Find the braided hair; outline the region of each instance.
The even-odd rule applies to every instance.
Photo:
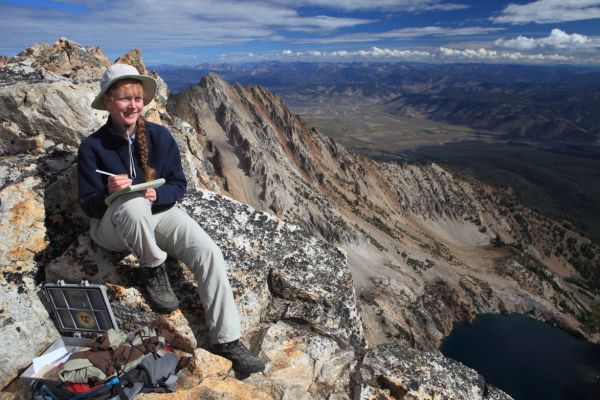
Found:
[[[147,129],[144,117],[140,115],[136,122],[136,135],[137,139],[136,141],[138,149],[140,155],[140,159],[145,178],[145,181],[149,181],[154,180],[155,176],[155,170],[148,164],[149,154],[147,139],[148,139]]]

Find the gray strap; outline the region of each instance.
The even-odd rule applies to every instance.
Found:
[[[133,397],[139,393],[140,393],[144,386],[144,382],[135,382],[129,387],[123,387],[123,391],[127,397],[129,399],[133,399]],[[117,395],[109,399],[110,400],[122,400],[119,394],[117,394]]]
[[[153,355],[146,357],[139,363],[139,367],[143,367],[147,372],[150,380],[153,385],[157,384],[159,380],[165,379],[169,379],[170,376],[174,374],[178,361],[177,357],[174,353],[166,352],[163,357],[157,358]]]

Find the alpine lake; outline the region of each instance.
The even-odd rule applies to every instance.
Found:
[[[485,314],[477,317],[471,324],[463,323],[456,323],[450,335],[444,339],[440,349],[445,356],[461,362],[479,372],[489,384],[496,386],[517,400],[600,400],[600,345],[595,345],[543,322],[518,314],[501,315],[495,314]]]

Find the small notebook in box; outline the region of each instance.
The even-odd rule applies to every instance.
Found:
[[[65,362],[72,352],[83,349],[84,344],[91,338],[97,336],[110,329],[118,329],[116,321],[106,293],[105,285],[90,284],[84,281],[80,284],[68,284],[61,281],[55,284],[45,284],[44,289],[58,328],[61,334],[61,338],[54,342],[43,354],[36,358],[20,378],[32,380],[58,380],[57,373],[60,365]]]

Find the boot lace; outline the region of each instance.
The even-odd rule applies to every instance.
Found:
[[[168,276],[164,267],[157,267],[157,271],[153,275],[150,280],[152,285],[156,291],[162,293],[169,292],[170,286],[169,288],[169,283]]]

